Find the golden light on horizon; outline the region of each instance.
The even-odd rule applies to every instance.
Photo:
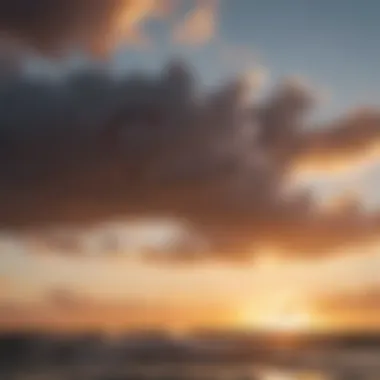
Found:
[[[301,373],[298,371],[295,373],[291,371],[287,372],[277,370],[269,369],[263,369],[257,372],[259,372],[259,378],[265,380],[288,380],[297,379],[320,380],[325,379],[325,375],[319,374],[312,372],[301,372]]]

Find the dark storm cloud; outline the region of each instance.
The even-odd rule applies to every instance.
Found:
[[[242,258],[261,248],[281,249],[290,254],[322,254],[350,245],[377,239],[380,228],[380,214],[342,207],[331,210],[320,210],[308,193],[289,192],[287,178],[297,163],[313,154],[314,160],[323,159],[326,151],[331,159],[349,154],[357,135],[363,147],[377,139],[380,120],[373,115],[369,124],[351,117],[323,132],[305,132],[305,118],[314,103],[309,92],[292,82],[280,84],[263,105],[243,105],[247,89],[243,79],[220,85],[220,89],[201,97],[190,72],[179,63],[169,66],[160,76],[134,75],[115,81],[106,72],[87,69],[55,83],[21,76],[2,79],[0,90],[0,222],[2,228],[19,232],[44,231],[56,226],[93,226],[100,222],[140,217],[161,216],[185,220],[208,244],[203,246],[202,257]],[[183,248],[176,246],[175,255],[191,256],[193,249],[188,238]]]

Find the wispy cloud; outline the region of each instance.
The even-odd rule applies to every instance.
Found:
[[[188,13],[182,22],[177,25],[174,31],[174,41],[185,44],[193,44],[197,45],[207,43],[215,36],[217,25],[217,7],[218,5],[217,0],[198,0],[198,5]]]

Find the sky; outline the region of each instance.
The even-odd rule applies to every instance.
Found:
[[[310,313],[310,327],[349,326],[378,328],[380,280],[376,274],[380,264],[377,207],[380,203],[376,188],[380,177],[376,143],[379,137],[380,52],[377,46],[380,5],[374,0],[355,1],[265,0],[174,1],[176,8],[141,0],[136,7],[121,7],[115,15],[96,5],[89,20],[80,17],[88,8],[78,6],[78,28],[69,10],[53,30],[51,24],[32,29],[32,23],[13,22],[26,10],[26,3],[20,0],[8,5],[0,18],[0,47],[5,70],[21,66],[28,72],[20,87],[24,94],[10,97],[17,84],[2,83],[2,96],[8,97],[17,117],[3,107],[0,112],[11,127],[19,127],[27,143],[21,146],[28,153],[29,133],[44,123],[57,123],[59,128],[78,124],[65,116],[74,104],[85,109],[81,122],[97,125],[108,115],[105,103],[117,104],[119,91],[101,77],[102,70],[108,68],[121,84],[125,75],[158,76],[160,82],[166,80],[161,71],[172,58],[183,60],[191,69],[201,93],[215,94],[217,107],[213,112],[213,98],[204,100],[208,124],[227,125],[239,88],[222,86],[238,77],[253,79],[248,95],[250,100],[264,99],[264,112],[276,114],[286,134],[270,141],[264,152],[280,162],[262,175],[259,169],[253,176],[259,180],[248,187],[245,176],[240,189],[234,182],[232,203],[226,204],[218,189],[230,188],[230,178],[200,187],[186,187],[179,192],[171,185],[164,189],[165,196],[149,207],[152,196],[126,199],[140,207],[119,212],[130,218],[102,218],[78,231],[76,224],[87,211],[84,199],[94,197],[95,203],[88,206],[91,211],[103,202],[102,194],[89,185],[85,197],[77,199],[80,187],[75,188],[73,205],[56,188],[34,179],[42,165],[34,149],[30,148],[31,165],[22,179],[21,184],[8,180],[6,168],[1,167],[4,183],[13,191],[0,198],[6,216],[0,222],[4,226],[0,241],[0,298],[4,312],[0,320],[0,327],[40,325],[115,328],[151,325],[184,327],[196,325],[255,327],[267,315],[285,319],[288,314]],[[319,100],[308,116],[314,134],[309,138],[299,134],[301,144],[295,154],[286,150],[295,123],[279,102],[296,94],[304,102],[302,82]],[[84,95],[51,86],[33,99],[27,96],[28,84],[47,79],[67,82],[71,72],[96,66],[94,93],[78,84]],[[202,259],[189,262],[176,252],[177,260],[161,261],[156,258],[184,237],[194,243],[193,226],[205,231],[195,241],[206,245],[214,239],[217,245]],[[274,206],[282,196],[276,183],[285,181],[289,172],[291,189],[308,189],[306,202],[297,195],[294,202],[279,210]],[[202,156],[216,146],[228,147],[235,135],[228,135],[218,144],[220,132],[211,132],[210,146],[198,145],[200,160],[193,163],[198,177],[203,166],[210,178],[206,163],[211,160]],[[191,123],[179,92],[172,101],[168,83],[162,96],[167,97],[169,112],[179,124]],[[54,197],[68,201],[63,204],[69,223],[57,234],[48,207],[55,207]],[[92,153],[63,142],[62,157],[73,155],[73,162],[86,162]],[[181,218],[144,219],[146,214],[163,206],[170,215],[178,211]],[[62,167],[57,166],[52,177],[63,190],[67,180],[82,184],[76,175],[57,179]],[[148,86],[148,92],[137,79],[136,92],[129,94],[131,105],[140,92],[148,98],[157,88]],[[255,198],[253,213],[260,214],[262,202],[265,217],[247,217],[243,209],[251,206],[244,196]],[[57,16],[52,9],[41,8],[31,15],[41,21],[45,11],[51,21]],[[141,246],[161,247],[150,259],[141,258]],[[92,166],[98,171],[111,172],[112,166],[105,160],[99,160]],[[277,87],[287,77],[292,88],[271,98]],[[303,214],[308,206],[322,208],[321,213]],[[356,120],[354,110],[365,108],[372,109]],[[107,95],[93,95],[103,83]],[[162,140],[168,152],[176,140]],[[10,170],[19,171],[18,156],[11,151],[16,163]],[[182,159],[181,152],[169,157],[170,162]],[[103,34],[93,28],[91,17],[97,22]],[[337,133],[324,132],[331,122]],[[210,207],[205,192],[216,198]],[[235,255],[220,249],[230,244]],[[235,253],[247,248],[252,257]],[[33,116],[23,118],[22,106]],[[132,218],[143,209],[143,220]],[[158,183],[152,182],[151,186],[159,193]],[[83,315],[90,310],[93,317],[86,319]],[[117,205],[119,193],[111,196]],[[109,252],[104,255],[104,238]],[[152,160],[160,162],[162,152]],[[18,204],[15,212],[8,204]],[[27,228],[19,228],[27,218]],[[243,125],[235,120],[230,125]],[[242,160],[254,159],[245,155]],[[263,182],[263,191],[257,190]]]

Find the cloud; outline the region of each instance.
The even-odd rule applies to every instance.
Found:
[[[316,128],[315,132],[309,132],[300,140],[299,147],[299,152],[303,164],[316,167],[336,165],[347,166],[348,161],[356,161],[364,158],[370,160],[379,155],[380,117],[380,111],[375,109],[358,108],[345,117],[322,128]]]
[[[134,329],[138,331],[142,329],[167,329],[171,331],[176,328],[193,328],[201,326],[230,326],[235,316],[232,310],[225,306],[212,304],[181,305],[169,303],[164,300],[160,303],[135,301],[126,301],[98,301],[79,304],[61,305],[46,303],[23,304],[15,303],[0,304],[0,326],[2,330],[9,329],[14,330],[35,328],[40,331],[86,331],[97,330],[106,328],[110,331],[123,332],[127,329]]]
[[[345,312],[349,311],[353,312],[356,311],[360,311],[364,313],[370,311],[375,311],[380,312],[380,289],[376,288],[371,289],[363,289],[359,291],[354,291],[350,293],[337,294],[333,296],[328,297],[320,302],[322,308],[328,311]]]
[[[160,18],[169,16],[177,6],[181,4],[180,0],[58,0],[53,3],[48,0],[37,0],[32,2],[25,0],[5,0],[0,3],[0,53],[7,57],[10,53],[9,46],[13,45],[13,50],[31,50],[50,57],[60,57],[70,52],[83,50],[97,56],[104,56],[119,46],[127,43],[138,44],[146,44],[151,41],[145,30],[146,22],[153,18]],[[177,42],[198,44],[208,42],[214,35],[216,22],[216,0],[201,0],[189,13],[183,21],[177,25],[175,32]]]
[[[0,3],[0,41],[11,41],[22,46],[32,47],[41,52],[51,55],[59,55],[71,49],[81,49],[98,54],[103,54],[116,45],[137,40],[137,42],[144,38],[142,24],[147,18],[162,15],[167,0],[57,0],[53,2],[46,0],[37,0],[33,1],[23,0],[5,0]]]
[[[8,278],[3,276],[1,276],[0,279],[0,297],[7,293],[8,290],[10,286],[10,282]]]
[[[50,305],[62,309],[74,309],[82,307],[90,301],[87,299],[76,294],[76,293],[64,288],[60,289],[55,289],[51,291],[48,295],[46,302]]]
[[[347,290],[324,295],[313,301],[313,311],[322,326],[328,330],[341,331],[356,331],[360,332],[367,331],[371,332],[379,330],[380,302],[380,295],[379,286]]]
[[[319,152],[327,151],[333,161],[337,152],[348,152],[353,146],[353,134],[360,134],[363,148],[375,140],[378,121],[374,118],[368,133],[363,133],[362,119],[351,116],[344,117],[339,129],[307,132],[306,117],[313,104],[313,96],[304,87],[292,81],[279,84],[263,104],[246,104],[247,83],[240,79],[220,84],[219,89],[200,97],[192,73],[182,63],[171,64],[158,76],[129,76],[116,81],[105,71],[86,69],[55,82],[20,75],[2,79],[0,87],[0,225],[5,230],[42,234],[52,228],[67,228],[70,232],[108,222],[154,217],[170,218],[185,222],[191,229],[195,238],[185,237],[183,245],[175,243],[175,257],[182,257],[208,258],[243,259],[267,247],[290,255],[322,255],[353,245],[377,240],[380,228],[380,215],[346,207],[320,208],[308,192],[289,191],[288,177],[299,161],[313,155],[317,161],[316,147],[329,147]],[[63,234],[58,246],[78,246]],[[108,236],[107,241],[117,244],[116,240]]]
[[[207,43],[214,37],[216,30],[216,26],[217,0],[198,0],[198,6],[189,12],[181,23],[178,24],[174,31],[174,37],[175,41],[180,43],[197,45]]]

